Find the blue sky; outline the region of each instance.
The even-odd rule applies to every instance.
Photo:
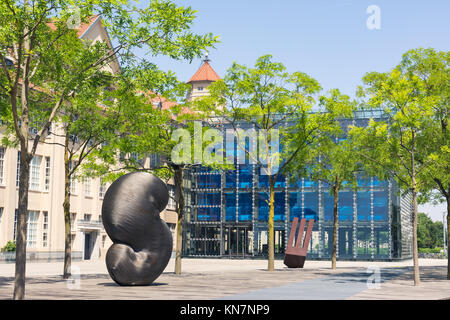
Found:
[[[229,0],[225,1],[211,0],[200,0],[180,1],[174,0],[177,4],[198,10],[193,30],[199,33],[211,32],[219,36],[221,42],[209,53],[212,65],[219,75],[223,76],[233,61],[250,66],[263,54],[272,54],[275,60],[284,63],[290,72],[299,71],[307,73],[319,81],[325,90],[336,88],[354,97],[355,89],[366,71],[387,71],[400,61],[402,54],[409,49],[420,47],[432,47],[439,50],[449,50],[450,44],[450,1],[439,0],[419,1],[391,0],[387,1],[373,0],[317,0],[313,1],[299,0],[282,0],[278,1],[256,0]],[[177,62],[157,57],[152,59],[161,69],[174,71],[181,80],[187,81],[195,72],[200,65],[200,60]],[[377,5],[381,11],[381,30],[369,30],[365,24],[370,15],[365,12],[369,5]]]
[[[221,77],[234,61],[251,67],[258,57],[265,54],[272,54],[275,60],[283,63],[289,72],[302,71],[317,79],[325,90],[336,88],[353,97],[363,75],[370,71],[384,72],[395,66],[400,60],[403,53],[410,49],[420,47],[432,47],[438,50],[448,51],[450,46],[450,1],[446,0],[413,1],[399,0],[282,0],[278,1],[256,0],[202,0],[174,1],[181,6],[189,6],[198,11],[193,30],[198,33],[210,32],[219,36],[221,43],[209,52],[212,66]],[[191,63],[184,61],[179,62],[161,57],[150,58],[162,69],[174,71],[180,80],[187,82],[201,64],[201,60],[195,60]],[[370,15],[365,12],[370,4],[380,7],[381,30],[369,30],[365,24]],[[419,210],[429,213],[433,220],[442,220],[442,212],[446,209],[444,205],[434,206],[420,206]]]

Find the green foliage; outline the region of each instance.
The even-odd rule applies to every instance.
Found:
[[[434,248],[419,248],[419,253],[441,253],[441,250],[444,248],[438,247]]]
[[[443,247],[443,224],[439,221],[433,222],[429,216],[423,213],[418,213],[418,248],[428,248]]]
[[[356,103],[350,100],[348,96],[340,94],[339,90],[336,89],[331,91],[329,96],[320,96],[320,104],[325,110],[331,114],[336,114],[335,124],[331,124],[328,132],[322,135],[318,144],[309,154],[308,163],[308,168],[311,173],[311,178],[315,180],[320,180],[330,185],[330,191],[333,195],[334,190],[339,190],[344,187],[356,189],[357,185],[357,181],[356,177],[359,170],[359,164],[358,157],[355,157],[354,150],[351,139],[347,139],[345,130],[347,128],[342,128],[337,117],[353,118],[353,112],[356,108]]]
[[[15,241],[8,241],[6,245],[2,248],[1,249],[0,251],[3,252],[15,252],[16,250],[16,245]]]

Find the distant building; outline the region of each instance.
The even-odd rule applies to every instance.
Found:
[[[63,207],[64,193],[64,147],[64,137],[52,134],[46,138],[46,142],[54,144],[39,143],[35,156],[31,162],[30,169],[27,233],[27,258],[32,259],[63,259],[64,253],[65,236]],[[71,198],[70,196],[72,250],[74,259],[91,259],[104,256],[107,250],[112,243],[105,231],[101,219],[101,210],[103,198],[107,189],[108,185],[103,183],[100,178],[71,181]],[[18,149],[8,148],[0,145],[0,249],[8,242],[16,239],[16,233],[18,198],[18,181],[20,161]],[[95,41],[110,42],[100,16],[95,16],[86,24],[82,24],[78,32],[79,38]],[[167,221],[173,233],[175,229],[176,218],[174,202],[171,198],[166,209],[160,216]],[[121,71],[119,65],[114,62],[104,68],[113,73]],[[56,123],[52,123],[52,132],[62,135],[63,133]],[[150,156],[145,159],[147,167],[155,160]],[[173,195],[173,188],[169,185],[169,190]],[[0,125],[0,139],[2,134]]]
[[[183,230],[183,255],[194,257],[265,257],[268,252],[268,179],[266,175],[261,175],[258,166],[253,164],[239,164],[235,162],[236,170],[216,171],[200,166],[191,170],[186,176],[192,188],[185,191],[191,202],[186,201],[186,214]],[[374,260],[406,259],[412,257],[412,228],[411,224],[412,210],[409,196],[401,197],[395,180],[383,181],[373,177],[367,180],[358,179],[359,191],[342,190],[339,195],[339,218],[337,254],[339,259]],[[331,259],[333,223],[333,199],[326,184],[312,181],[306,178],[293,182],[288,177],[280,175],[275,184],[275,225],[274,230],[275,252],[279,257],[283,255],[286,247],[292,220],[295,217],[315,220],[308,256],[311,259]],[[218,78],[207,59],[190,81],[192,88],[189,98],[193,98],[207,94],[207,85]],[[357,112],[354,119],[341,120],[342,127],[346,127],[351,124],[361,126],[366,125],[370,118],[381,119],[383,114]],[[218,128],[223,131],[232,127],[220,123]],[[252,125],[243,123],[241,127],[247,130]]]

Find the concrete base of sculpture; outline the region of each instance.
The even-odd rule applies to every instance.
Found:
[[[106,265],[111,278],[120,285],[149,285],[161,274],[166,267],[170,259],[173,247],[172,235],[167,225],[160,217],[160,213],[167,205],[169,197],[167,186],[164,182],[152,174],[140,172],[127,174],[114,181],[108,189],[104,197],[102,209],[102,219],[104,227],[108,235],[114,243],[109,249],[106,255]]]
[[[306,219],[302,219],[298,231],[298,235],[294,245],[295,234],[297,230],[298,220],[296,216],[293,221],[289,236],[288,245],[285,254],[284,263],[287,267],[292,268],[303,268],[306,259],[308,247],[311,237],[313,227],[314,223],[314,220],[309,220],[307,229],[306,234],[303,241],[304,228],[306,223]]]

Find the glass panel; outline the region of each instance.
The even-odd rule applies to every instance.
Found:
[[[268,175],[259,175],[259,188],[269,188],[269,182]]]
[[[239,167],[239,188],[251,188],[252,186],[252,167],[249,165],[244,165]]]
[[[386,225],[385,227],[381,227],[374,230],[374,234],[375,254],[375,258],[379,258],[380,259],[385,258],[389,258],[389,239],[388,226]]]
[[[292,178],[290,178],[289,181],[289,187],[292,188],[301,188],[302,186],[302,180],[301,178],[296,180],[295,180]]]
[[[239,221],[251,221],[252,219],[252,197],[251,193],[240,193],[239,196],[239,215],[238,217]]]
[[[334,221],[334,212],[333,214],[334,206],[334,196],[330,194],[330,193],[327,189],[323,192],[323,196],[324,200],[323,199],[324,205],[324,220],[327,221]]]
[[[221,176],[216,174],[211,174],[213,175],[198,175],[197,178],[197,184],[198,188],[214,189],[219,188],[220,188],[221,184]]]
[[[339,258],[353,258],[353,231],[351,228],[345,227],[340,227],[338,230],[338,246]]]
[[[199,221],[220,221],[220,208],[203,207],[199,207],[198,209],[197,207],[197,216]]]
[[[313,219],[318,220],[318,193],[316,192],[305,192],[304,195],[304,217],[308,220]]]
[[[210,192],[208,193],[198,193],[198,205],[201,206],[220,206],[221,204],[220,197],[220,193],[216,192]]]
[[[290,221],[291,221],[296,217],[300,219],[302,218],[302,210],[301,193],[299,192],[293,192],[289,193],[289,201],[290,217]]]
[[[339,193],[338,211],[339,215],[339,220],[342,221],[352,221],[353,219],[353,192],[351,191],[345,191]]]
[[[227,171],[225,175],[226,188],[236,188],[236,172],[234,171]]]
[[[313,181],[309,179],[305,178],[304,181],[304,187],[307,188],[312,188],[317,186],[317,182]]]
[[[357,257],[360,258],[367,259],[371,258],[371,231],[369,227],[358,227],[357,236]]]
[[[258,193],[258,220],[261,221],[268,221],[269,208],[268,203],[269,197],[268,193]]]
[[[388,192],[386,191],[374,191],[373,194],[373,200],[374,220],[377,221],[388,221]]]
[[[370,190],[357,191],[357,220],[360,221],[370,221],[370,216],[371,212],[370,207]]]
[[[226,219],[226,221],[235,221],[236,219],[236,195],[233,193],[226,193],[225,196]]]
[[[277,180],[275,182],[275,188],[285,188],[286,184],[285,180],[285,176],[280,174],[279,176],[278,174]]]
[[[284,221],[285,219],[285,193],[283,192],[275,192],[274,215],[274,221]]]

